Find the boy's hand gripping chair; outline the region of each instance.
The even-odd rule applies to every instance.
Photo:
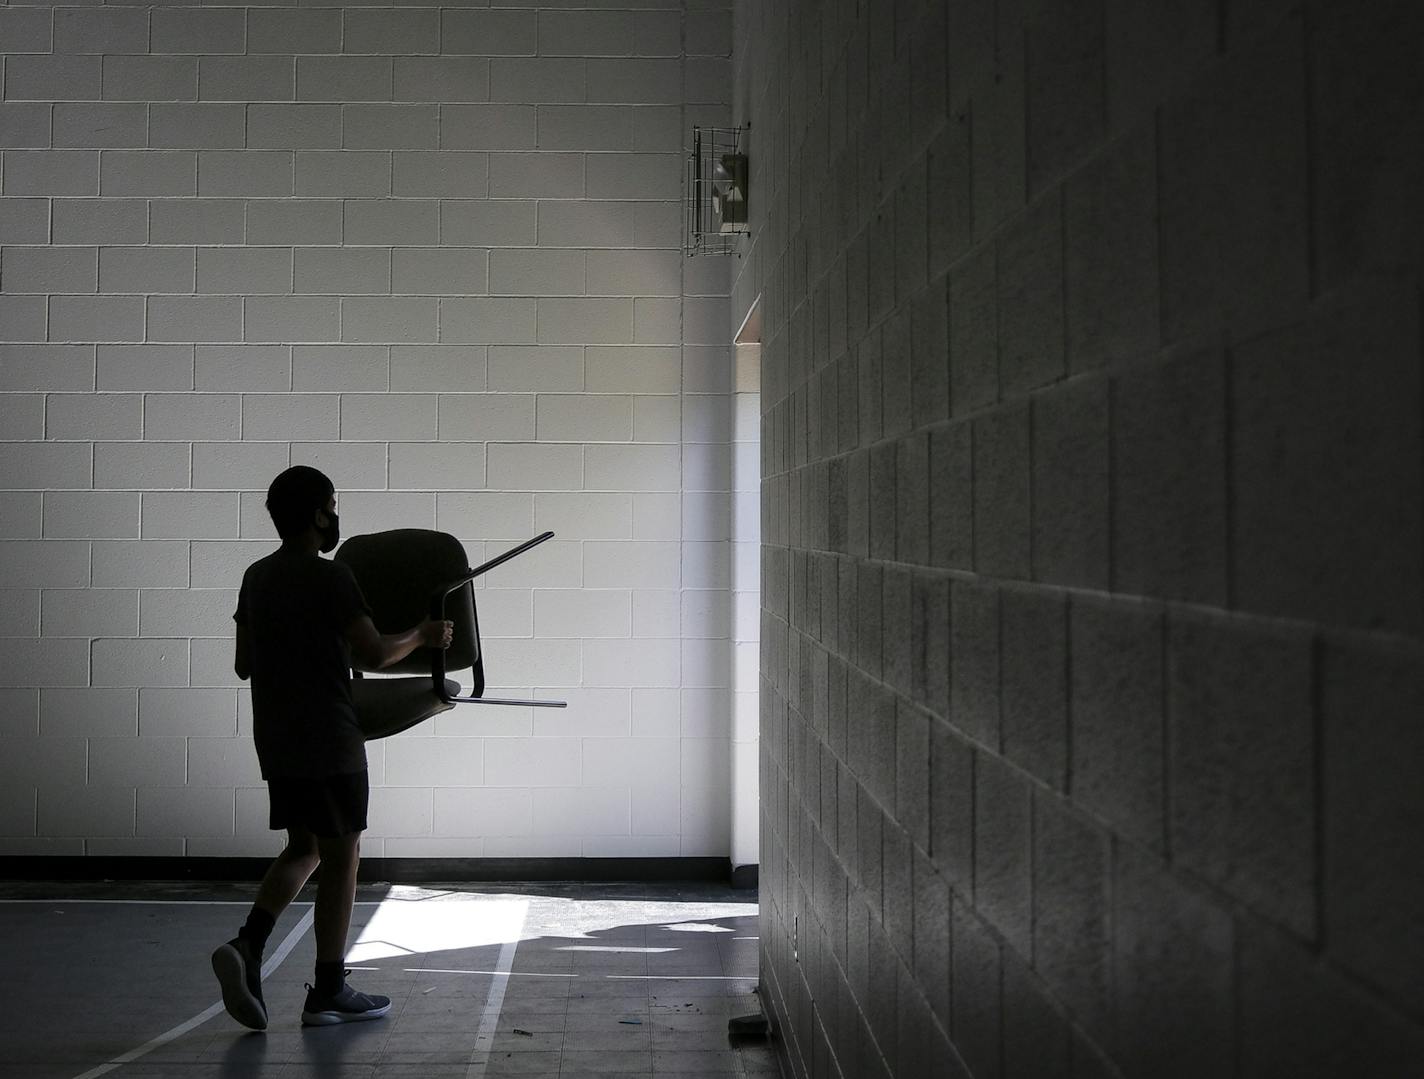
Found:
[[[357,672],[351,686],[358,719],[368,740],[389,737],[460,704],[566,707],[566,702],[487,698],[473,583],[473,579],[553,537],[553,531],[544,533],[472,569],[458,539],[446,533],[421,529],[399,529],[348,538],[334,556],[351,570],[372,610],[373,622],[381,633],[399,632],[427,618],[450,620],[455,624],[450,649],[420,648],[384,671],[410,677],[364,678]],[[447,669],[459,670],[471,668],[473,684],[469,694],[463,696],[458,683],[445,677]]]

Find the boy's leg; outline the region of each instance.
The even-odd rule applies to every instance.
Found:
[[[390,1010],[390,999],[361,993],[346,986],[344,965],[347,939],[357,882],[360,831],[337,837],[318,837],[321,860],[315,916],[316,946],[316,985],[309,992],[302,1016],[305,1025],[324,1025],[379,1018]]]
[[[262,881],[253,910],[265,913],[274,921],[293,900],[318,866],[320,856],[317,838],[303,827],[288,828],[288,844],[272,863]]]
[[[360,831],[334,837],[317,837],[315,841],[320,855],[320,868],[315,913],[315,932],[318,963],[340,965],[344,962],[347,938],[356,889],[359,860]]]
[[[304,829],[291,827],[287,845],[270,866],[259,889],[258,897],[237,937],[217,949],[212,955],[212,966],[221,984],[225,1009],[238,1021],[253,1029],[266,1029],[267,1015],[260,984],[263,951],[276,919],[295,897],[316,867],[319,854],[316,838]]]
[[[272,862],[261,883],[257,897],[239,936],[249,941],[260,956],[279,916],[295,898],[317,867],[320,858],[315,836],[303,827],[288,828],[288,841],[282,852]]]
[[[325,824],[336,834],[318,835],[316,841],[321,861],[315,910],[316,962],[316,986],[310,986],[302,1014],[303,1025],[324,1025],[379,1018],[390,1010],[389,998],[360,993],[345,984],[344,962],[357,881],[360,837],[365,827],[368,804],[368,776],[364,771],[328,777],[322,784],[326,801]]]

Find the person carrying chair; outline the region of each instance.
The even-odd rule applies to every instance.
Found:
[[[369,792],[365,740],[353,701],[351,666],[375,672],[397,663],[419,648],[449,649],[453,638],[453,622],[429,617],[398,633],[380,633],[356,578],[346,565],[319,556],[334,551],[340,537],[334,485],[321,471],[296,465],[275,477],[265,502],[282,542],[278,550],[247,567],[236,609],[235,674],[251,682],[255,747],[270,797],[270,828],[288,831],[287,845],[268,868],[246,921],[236,937],[214,950],[212,964],[228,1014],[247,1027],[264,1030],[269,1020],[260,986],[263,950],[276,920],[315,871],[319,871],[314,923],[317,949],[314,986],[310,984],[301,1017],[303,1025],[324,1025],[380,1018],[391,1009],[388,997],[359,992],[345,983],[344,959],[357,879],[360,835],[366,829]]]

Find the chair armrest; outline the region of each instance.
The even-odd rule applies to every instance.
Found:
[[[443,620],[445,616],[445,601],[449,594],[481,575],[554,537],[554,531],[547,531],[489,560],[477,567],[469,570],[458,578],[437,586],[431,594],[429,607],[431,620]],[[443,695],[445,683],[445,658],[443,649],[430,649],[432,654],[431,677],[436,692]]]
[[[458,578],[440,585],[432,592],[430,606],[430,618],[442,620],[444,612],[444,601],[446,596],[464,584],[544,542],[554,537],[555,532],[547,531],[525,542],[466,572]]]

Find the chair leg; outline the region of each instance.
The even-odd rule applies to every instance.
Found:
[[[461,704],[465,703],[495,705],[532,707],[561,708],[567,707],[567,701],[506,699],[466,696],[452,696],[442,698],[448,702]]]

